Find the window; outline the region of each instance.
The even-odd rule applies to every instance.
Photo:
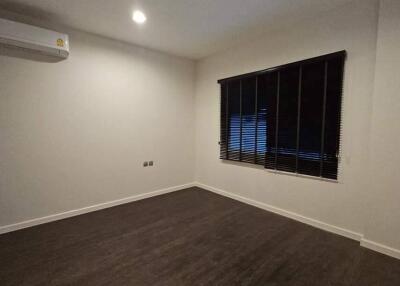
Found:
[[[220,158],[224,160],[230,160],[262,165],[268,169],[295,173],[337,180],[340,136],[340,123],[345,51],[339,52],[256,72],[224,79],[218,81],[221,87],[221,109]]]

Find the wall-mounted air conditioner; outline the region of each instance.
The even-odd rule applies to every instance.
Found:
[[[69,54],[69,40],[68,35],[45,29],[0,18],[0,45],[10,48],[24,49],[33,52],[56,57],[61,58],[67,58]]]

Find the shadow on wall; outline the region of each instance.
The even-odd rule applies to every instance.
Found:
[[[30,5],[20,3],[16,3],[13,1],[5,1],[1,1],[0,6],[0,18],[6,18],[10,20],[26,22],[28,21],[30,22],[34,21],[53,22],[56,18],[56,16],[46,11]]]

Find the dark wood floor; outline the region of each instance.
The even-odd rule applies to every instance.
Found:
[[[400,261],[362,248],[359,243],[241,203],[195,188],[186,190],[96,212],[7,234],[0,235],[0,285],[28,285],[32,286],[61,285],[132,285],[136,286],[149,285],[222,285],[238,285],[281,286],[344,285],[365,286],[372,285],[400,285]]]

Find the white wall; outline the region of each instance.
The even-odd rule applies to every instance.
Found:
[[[371,184],[373,192],[370,197],[369,205],[371,212],[364,232],[367,238],[400,250],[400,173],[399,169],[400,163],[400,77],[399,73],[400,61],[400,0],[382,0],[380,7],[375,84],[373,100],[373,108],[371,142]]]
[[[378,1],[358,1],[314,18],[299,23],[289,30],[278,30],[273,33],[261,35],[252,41],[232,48],[203,60],[198,64],[196,86],[196,180],[204,184],[214,187],[314,219],[359,233],[363,233],[365,220],[368,210],[365,206],[366,192],[371,192],[368,187],[370,126],[375,62],[378,13]],[[346,49],[348,53],[345,78],[344,98],[341,172],[339,178],[339,183],[324,182],[306,178],[272,173],[264,169],[243,164],[219,161],[219,87],[217,80],[223,78],[329,53]]]
[[[71,210],[169,187],[192,182],[194,177],[194,120],[193,116],[194,70],[193,62],[106,39],[85,33],[71,32],[71,55],[68,60],[57,63],[44,63],[25,59],[0,56],[0,226]],[[142,162],[146,160],[155,160],[155,167],[143,169]]]
[[[208,186],[230,192],[233,197],[241,196],[257,205],[281,209],[290,216],[305,217],[334,227],[339,233],[347,229],[353,238],[358,236],[364,246],[400,258],[400,179],[398,169],[400,165],[400,131],[399,118],[400,102],[399,98],[400,83],[398,69],[400,65],[400,0],[367,0],[354,2],[313,19],[299,23],[289,30],[285,29],[259,36],[253,40],[202,60],[197,64],[196,88],[196,181]],[[325,182],[307,178],[272,173],[262,168],[244,164],[219,161],[219,86],[216,80],[344,49],[348,51],[345,73],[342,144],[339,183]]]

